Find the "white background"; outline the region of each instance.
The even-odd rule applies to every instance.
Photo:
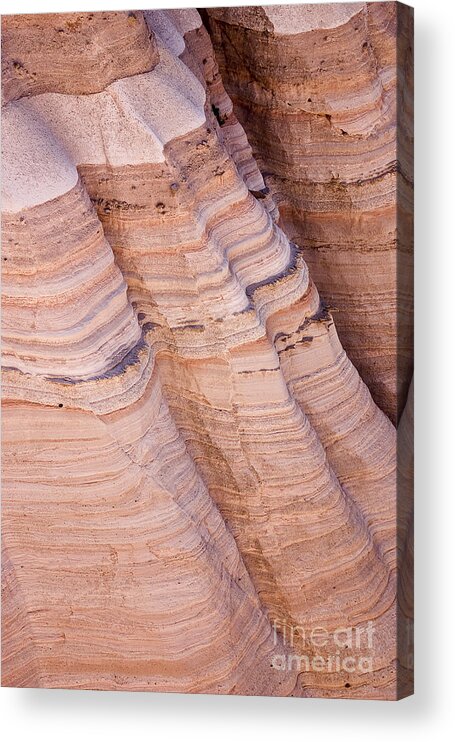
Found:
[[[168,695],[140,693],[0,689],[1,725],[9,740],[82,741],[96,739],[114,741],[193,738],[237,742],[260,737],[262,741],[299,739],[371,741],[426,740],[430,735],[439,741],[455,738],[449,731],[455,705],[454,676],[455,663],[454,648],[455,618],[453,545],[455,541],[453,464],[455,459],[454,438],[454,335],[455,277],[453,224],[455,209],[453,184],[455,180],[454,145],[455,44],[453,0],[415,0],[416,70],[416,163],[416,488],[416,695],[398,703],[356,701]],[[6,6],[6,12],[67,11],[129,9],[128,2],[87,0],[17,1]],[[131,2],[132,8],[181,7],[186,1],[154,0]],[[256,3],[208,0],[207,5],[244,5]]]

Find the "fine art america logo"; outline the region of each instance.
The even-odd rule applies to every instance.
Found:
[[[279,671],[315,672],[336,673],[342,672],[351,673],[355,672],[366,673],[373,671],[372,654],[375,629],[371,620],[365,627],[339,627],[330,632],[322,627],[315,627],[311,629],[306,629],[302,626],[291,626],[279,619],[273,620],[274,644],[278,651],[272,656],[272,667]],[[301,654],[297,653],[297,647],[305,647],[306,653]]]

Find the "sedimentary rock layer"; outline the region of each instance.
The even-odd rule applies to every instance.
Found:
[[[5,685],[193,692],[393,698],[401,694],[397,669],[397,624],[396,429],[378,406],[340,343],[334,321],[312,280],[301,248],[275,223],[279,215],[226,93],[208,36],[197,11],[151,11],[140,13],[16,17],[7,20],[7,57],[33,68],[37,34],[56,64],[51,76],[37,65],[34,86],[12,85],[4,111],[3,321],[4,327],[3,681]],[[105,65],[105,77],[91,78],[93,58],[76,55],[94,33],[97,59],[110,59],[118,43],[126,60]],[[329,637],[323,648],[308,644],[306,633],[318,628]],[[339,628],[356,631],[361,640],[341,646],[336,639]],[[71,30],[71,44],[63,49],[51,41],[62,26]],[[295,652],[309,656],[309,668],[286,658]],[[405,541],[410,515],[405,511],[400,538]],[[333,656],[350,661],[341,667],[327,662]],[[364,642],[373,626],[374,645]]]
[[[396,423],[405,404],[412,367],[412,9],[393,2],[208,9],[206,16],[222,77],[266,181],[280,209],[280,223],[289,237],[298,243],[324,300],[332,307],[342,343],[381,408]]]
[[[46,92],[84,94],[102,91],[109,83],[121,78],[139,74],[153,69],[159,59],[152,30],[148,27],[141,13],[131,12],[103,12],[93,13],[2,16],[2,100],[6,102],[28,96]]]

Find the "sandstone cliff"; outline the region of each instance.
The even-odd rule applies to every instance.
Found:
[[[328,73],[305,77],[309,97],[332,96],[331,122],[318,102],[313,110],[294,114],[317,139],[310,147],[275,103],[283,91],[257,78],[238,95],[245,82],[243,62],[227,58],[227,49],[250,54],[248,70],[281,60],[286,27],[277,38],[263,11],[250,10],[239,19],[235,11],[210,11],[210,25],[221,64],[220,74],[210,38],[196,10],[3,17],[3,437],[4,459],[3,538],[3,684],[26,686],[311,696],[394,698],[408,691],[411,675],[408,660],[397,656],[397,564],[408,563],[410,502],[397,512],[396,428],[372,397],[368,386],[390,414],[396,326],[389,327],[397,298],[392,264],[396,173],[388,170],[393,125],[389,116],[394,61],[383,51],[380,91],[371,92],[371,66],[348,96],[352,110],[331,94]],[[287,656],[291,628],[322,629],[330,639],[322,650],[308,644],[301,630],[295,632],[292,653],[353,658],[349,669],[278,667],[277,657]],[[344,200],[329,199],[324,147],[351,171]],[[365,644],[340,647],[333,637],[341,626],[365,632],[372,621],[375,632],[370,668],[361,667]],[[331,298],[339,271],[341,312],[333,317],[315,285]],[[367,251],[352,247],[370,239],[365,232],[342,244],[353,224],[378,238]],[[321,182],[298,175],[306,157],[323,170]],[[370,185],[363,169],[373,129],[377,140]],[[334,29],[331,53],[344,54],[347,33]],[[403,487],[410,489],[410,446],[400,469]],[[411,619],[409,581],[405,581],[400,611]],[[252,143],[261,168],[277,170],[265,183],[248,142]],[[343,5],[339,28],[358,17]],[[291,82],[287,94],[293,106],[303,91]],[[312,29],[310,15],[298,35],[329,33]],[[375,331],[378,361],[365,338]],[[327,273],[312,253],[334,261]],[[403,419],[404,438],[410,431],[409,411]],[[337,330],[339,321],[349,354],[344,351]],[[356,218],[363,203],[368,216]]]

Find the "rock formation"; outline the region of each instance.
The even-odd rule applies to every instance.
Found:
[[[399,3],[380,2],[245,8],[208,9],[207,18],[222,77],[266,181],[280,209],[280,226],[299,246],[324,300],[332,307],[342,343],[379,406],[397,423],[405,403],[412,372],[412,178],[412,58],[412,9]]]
[[[410,498],[397,515],[396,428],[372,397],[356,367],[373,382],[376,397],[392,374],[394,329],[386,326],[397,297],[391,265],[394,172],[346,189],[356,214],[344,212],[337,199],[320,213],[310,199],[326,202],[328,183],[295,185],[308,150],[272,104],[278,93],[255,78],[248,101],[226,93],[245,73],[241,63],[223,62],[220,75],[210,38],[196,10],[13,16],[3,18],[3,459],[3,684],[24,686],[393,699],[409,693],[412,672],[397,640],[397,592],[402,598],[398,615],[411,619],[409,580],[397,582],[409,563]],[[333,154],[332,129],[342,123],[355,138],[351,170],[357,179],[371,141],[357,128],[377,129],[377,162],[366,166],[381,170],[389,159],[393,127],[387,115],[396,70],[385,49],[382,102],[353,90],[347,93],[356,111],[302,121],[304,130],[331,132],[314,147],[315,170]],[[346,258],[356,261],[352,281],[342,282],[344,334],[360,338],[354,366],[339,340],[332,313],[315,288],[323,274],[312,253],[294,210],[298,192],[317,244],[331,242],[332,277]],[[242,37],[241,57],[251,53],[249,70],[261,65],[261,48],[277,64],[271,20],[257,31],[266,11],[251,8],[239,18],[234,10],[210,11],[210,26],[218,53]],[[256,117],[262,104],[272,127],[283,127],[274,151],[263,128],[264,148],[278,169],[267,188],[251,149],[259,141],[245,119],[248,138],[234,111]],[[363,341],[371,315],[377,320],[377,348],[389,331],[391,342],[377,366]],[[354,223],[379,239],[368,252],[340,246]],[[410,492],[410,446],[406,447],[398,481]],[[346,30],[331,30],[332,54],[344,54]],[[310,91],[329,86],[329,74],[315,74],[305,81]],[[310,10],[298,36],[321,32]],[[351,6],[339,6],[336,24],[352,23]],[[281,197],[275,186],[285,163],[289,174]],[[369,284],[358,267],[368,257]],[[409,440],[410,406],[402,427]],[[311,640],[313,630],[327,638],[325,644]],[[363,202],[369,214],[356,218]]]

